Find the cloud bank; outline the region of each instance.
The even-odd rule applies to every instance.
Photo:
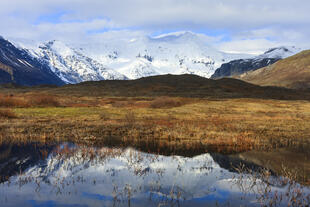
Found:
[[[187,0],[86,0],[3,0],[0,3],[0,19],[1,35],[11,38],[22,38],[43,41],[57,39],[74,42],[88,39],[99,34],[120,31],[126,31],[126,35],[130,32],[150,35],[173,31],[186,30],[202,33],[208,36],[216,37],[215,45],[223,50],[229,51],[250,52],[254,53],[267,48],[280,45],[295,45],[300,47],[309,48],[310,44],[309,38],[310,34],[310,0],[304,0]]]

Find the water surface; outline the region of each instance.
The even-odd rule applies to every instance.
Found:
[[[2,207],[13,206],[51,206],[55,207],[66,206],[170,206],[261,206],[274,201],[277,206],[287,206],[297,188],[303,195],[295,198],[305,206],[310,200],[308,188],[280,177],[276,177],[272,172],[262,175],[260,166],[246,162],[240,161],[240,168],[234,163],[238,162],[227,155],[208,153],[188,157],[176,155],[168,156],[143,152],[130,148],[91,147],[69,143],[63,143],[52,145],[43,145],[31,143],[26,145],[4,145],[0,147],[0,202]],[[283,195],[280,201],[279,196]]]

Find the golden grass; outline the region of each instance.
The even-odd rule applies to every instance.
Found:
[[[16,114],[9,109],[0,109],[0,119],[4,118],[8,119],[17,118]]]
[[[237,152],[260,148],[268,149],[285,146],[294,146],[310,143],[310,103],[306,101],[288,101],[253,99],[237,99],[217,100],[172,98],[173,105],[159,103],[160,107],[151,107],[157,99],[141,97],[137,98],[95,97],[79,97],[57,96],[57,105],[48,99],[44,104],[32,104],[24,107],[13,105],[14,111],[19,118],[0,122],[0,141],[11,140],[25,141],[68,140],[82,142],[114,142],[127,143],[133,145],[142,145],[151,144],[155,147],[171,147],[180,149],[199,148],[206,150],[225,152]],[[17,94],[14,98],[22,100],[33,99],[37,94],[33,93],[27,94]],[[182,105],[174,103],[180,99]],[[55,107],[59,104],[63,107]]]
[[[158,97],[151,101],[150,106],[152,108],[168,108],[179,107],[186,104],[186,100],[183,98],[184,99],[178,98],[173,98],[164,96],[162,97]]]

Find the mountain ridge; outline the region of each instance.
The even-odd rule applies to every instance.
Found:
[[[53,72],[63,80],[64,82],[73,84],[85,81],[95,81],[109,79],[126,79],[128,78],[106,67],[94,60],[71,48],[59,41],[54,40],[46,43],[39,46],[39,49],[33,52],[36,57],[41,58],[48,64],[49,64]]]
[[[70,45],[57,40],[54,40],[43,43],[33,43],[36,41],[29,41],[35,45],[29,48],[19,43],[13,44],[33,59],[37,60],[56,76],[64,83],[74,84],[86,81],[117,80],[138,79],[143,77],[170,74],[180,75],[183,74],[191,74],[203,77],[216,79],[222,77],[230,77],[239,75],[250,70],[255,70],[272,64],[284,58],[296,53],[299,49],[294,47],[284,47],[272,48],[260,55],[254,57],[245,55],[224,53],[213,48],[208,44],[205,36],[186,31],[182,32],[170,33],[153,37],[147,36],[140,36],[136,38],[129,37],[121,39],[113,38],[109,41],[106,39],[85,45],[84,43]],[[4,84],[12,81],[11,68],[3,65],[1,73]]]
[[[57,85],[62,85],[65,83],[60,79],[51,71],[49,67],[42,63],[39,59],[35,58],[29,54],[27,50],[22,50],[24,49],[17,48],[11,43],[7,40],[3,38],[0,38],[0,83],[4,84],[11,83],[29,86],[46,84]]]
[[[164,36],[154,37],[144,36],[135,38],[115,39],[101,41],[99,38],[97,42],[84,44],[82,43],[69,45],[56,40],[37,45],[29,49],[29,52],[37,58],[41,58],[50,65],[52,69],[61,79],[67,83],[77,83],[92,80],[119,79],[135,79],[152,75],[175,74],[182,74],[186,73],[199,75],[205,77],[210,77],[218,66],[227,61],[237,58],[250,56],[243,54],[231,54],[222,52],[215,49],[208,45],[204,37],[193,33],[186,32],[176,35],[170,34]],[[105,69],[105,76],[99,73]],[[23,48],[27,47],[20,44]]]
[[[259,69],[255,71],[251,71],[242,75],[235,77],[251,83],[260,85],[265,86],[273,86],[286,87],[296,89],[310,89],[310,50],[305,50],[293,56],[286,58],[266,67]]]
[[[262,68],[277,62],[278,61],[293,55],[301,51],[302,50],[293,46],[289,47],[280,46],[282,47],[272,48],[268,50],[264,53],[258,56],[253,57],[248,59],[240,59],[231,61],[227,63],[224,63],[221,67],[217,69],[213,75],[212,74],[211,78],[216,79],[226,77],[231,77],[243,74],[244,73],[250,71],[254,71],[260,68]]]

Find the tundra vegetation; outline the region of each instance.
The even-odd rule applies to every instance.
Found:
[[[106,84],[104,83],[85,83],[75,86],[21,88],[12,87],[2,88],[0,94],[0,143],[12,142],[17,143],[38,142],[42,143],[61,142],[65,141],[96,146],[131,146],[141,150],[152,152],[178,154],[193,151],[199,153],[214,152],[224,154],[233,154],[238,153],[253,162],[261,163],[272,157],[274,164],[268,167],[281,175],[283,168],[296,172],[295,161],[284,160],[279,156],[264,155],[256,157],[262,150],[267,153],[283,149],[295,149],[288,152],[280,152],[276,155],[284,153],[286,158],[301,155],[300,164],[303,168],[296,177],[297,181],[308,185],[310,181],[309,151],[310,147],[310,111],[309,92],[280,89],[271,89],[266,95],[263,87],[257,88],[253,85],[247,85],[247,90],[259,91],[260,97],[256,98],[251,95],[238,95],[242,88],[232,87],[229,92],[224,88],[227,92],[225,96],[205,96],[203,90],[198,90],[188,96],[180,94],[177,87],[173,90],[167,86],[157,86],[167,88],[166,94],[158,94],[158,88],[153,85],[151,94],[144,91],[149,89],[132,85],[126,86],[129,95],[125,97],[126,91],[114,92],[120,89],[111,84],[108,89],[114,93],[107,92],[106,88],[97,88],[97,84]],[[283,96],[280,92],[288,92],[287,101]],[[233,94],[232,98],[226,95]],[[248,151],[256,152],[252,154]]]

